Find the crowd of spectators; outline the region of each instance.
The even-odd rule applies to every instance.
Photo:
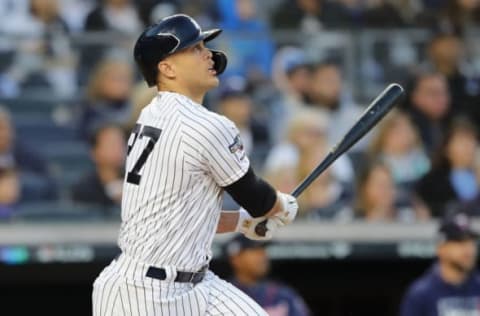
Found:
[[[131,52],[134,41],[144,26],[173,13],[182,12],[194,16],[205,28],[218,26],[225,30],[217,46],[229,55],[229,64],[218,88],[207,96],[206,106],[228,117],[237,125],[254,168],[280,190],[289,192],[305,177],[363,112],[368,99],[352,87],[352,68],[346,68],[336,55],[313,59],[309,46],[282,42],[281,32],[293,32],[297,38],[317,36],[321,42],[324,32],[360,32],[371,29],[392,30],[392,38],[399,30],[424,29],[429,35],[419,48],[418,61],[403,68],[398,77],[408,93],[400,106],[389,114],[378,127],[316,180],[300,199],[300,217],[344,222],[353,220],[413,222],[440,216],[452,208],[462,208],[480,214],[480,162],[477,126],[480,122],[480,82],[475,63],[467,55],[468,34],[480,26],[480,0],[402,0],[288,0],[284,1],[226,0],[185,1],[181,0],[5,0],[0,3],[0,100],[6,107],[0,107],[0,218],[12,218],[17,206],[25,202],[66,199],[78,203],[97,204],[101,210],[120,206],[126,139],[139,113],[155,94],[155,89],[147,88],[136,71]],[[68,185],[66,197],[58,187],[65,184],[41,155],[45,146],[35,141],[35,135],[28,135],[26,142],[15,134],[15,125],[25,119],[9,101],[37,97],[73,100],[66,117],[52,112],[53,124],[63,123],[76,130],[73,142],[81,142],[89,148],[87,155],[92,163],[89,170],[83,170]],[[359,74],[369,61],[357,60]],[[225,207],[234,207],[235,203],[227,197]]]

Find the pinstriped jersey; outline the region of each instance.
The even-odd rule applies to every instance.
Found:
[[[249,160],[245,153],[238,131],[234,124],[225,117],[212,112],[185,96],[170,92],[160,92],[143,110],[129,138],[123,191],[121,216],[122,220],[119,237],[119,245],[123,252],[140,261],[160,267],[172,266],[179,270],[190,271],[198,270],[211,259],[211,245],[219,219],[221,210],[222,188],[236,181],[245,174],[249,166]]]

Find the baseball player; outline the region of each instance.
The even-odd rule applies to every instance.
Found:
[[[229,119],[209,111],[201,105],[206,92],[219,84],[218,75],[224,71],[228,60],[223,53],[206,48],[204,44],[219,35],[220,29],[203,31],[190,16],[179,14],[165,18],[158,23],[147,28],[139,37],[134,48],[134,57],[148,85],[157,87],[159,92],[142,111],[129,138],[122,201],[122,221],[118,242],[122,253],[105,268],[93,284],[93,315],[266,315],[265,311],[251,299],[229,283],[220,279],[207,268],[212,256],[211,245],[215,233],[237,231],[252,239],[269,239],[278,228],[293,221],[296,215],[298,206],[294,197],[276,191],[267,183],[256,176],[251,168],[236,127]],[[222,190],[227,191],[243,208],[238,211],[221,211]],[[255,234],[255,226],[267,218],[267,232],[264,237]]]

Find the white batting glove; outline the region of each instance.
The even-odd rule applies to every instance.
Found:
[[[282,210],[276,213],[269,218],[274,219],[276,218],[280,220],[280,227],[291,223],[295,218],[298,212],[298,205],[297,201],[295,197],[291,195],[277,191],[277,197],[280,203]]]
[[[245,209],[241,208],[239,210],[239,217],[235,231],[240,232],[246,237],[252,240],[256,240],[260,241],[265,240],[270,240],[273,236],[274,232],[282,225],[283,227],[282,221],[277,218],[271,218],[261,217],[255,218],[251,217],[249,213]],[[266,225],[267,231],[264,237],[259,235],[255,232],[255,226],[267,219],[267,223]]]

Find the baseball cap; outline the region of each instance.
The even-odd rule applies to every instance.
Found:
[[[243,76],[230,76],[224,79],[222,84],[219,89],[219,99],[222,100],[232,97],[242,96],[246,95],[247,87],[247,81]]]
[[[439,234],[442,241],[459,241],[469,239],[476,239],[480,236],[479,232],[474,229],[471,224],[471,219],[466,212],[455,212],[444,217],[440,225],[439,230]]]
[[[225,245],[224,252],[227,257],[236,255],[245,250],[250,249],[265,248],[268,244],[268,242],[262,242],[249,239],[244,236],[240,234],[234,237],[228,241]]]
[[[301,67],[309,66],[309,62],[305,53],[302,49],[296,47],[288,46],[279,50],[276,57],[276,62],[278,66],[282,69],[284,73],[289,74]]]

